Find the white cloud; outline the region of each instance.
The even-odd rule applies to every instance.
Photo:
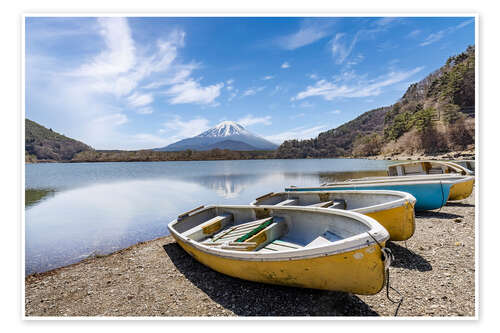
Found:
[[[382,88],[389,86],[407,79],[417,73],[421,71],[424,67],[418,67],[409,71],[393,72],[381,77],[367,81],[363,80],[352,85],[340,84],[334,83],[324,80],[317,81],[315,85],[309,86],[303,91],[298,93],[292,100],[299,100],[313,96],[320,96],[327,100],[332,100],[338,98],[352,98],[372,96],[376,96],[382,93]]]
[[[262,80],[269,80],[274,78],[274,76],[269,75],[264,77],[263,76]]]
[[[282,69],[290,68],[291,66],[288,62],[284,62],[281,66]]]
[[[207,119],[199,117],[186,121],[181,120],[180,116],[175,116],[174,118],[167,122],[163,124],[164,128],[168,130],[167,132],[171,133],[170,138],[172,142],[178,140],[195,136],[202,133],[210,128],[209,123]]]
[[[317,78],[319,77],[315,74],[309,74],[307,75],[310,79],[315,80],[319,79]]]
[[[331,40],[332,46],[331,51],[336,63],[339,64],[343,63],[348,56],[349,56],[352,51],[358,40],[359,33],[358,31],[350,42],[346,40],[346,35],[343,33],[337,33],[332,41]]]
[[[279,144],[287,140],[296,139],[302,140],[303,139],[309,139],[317,136],[321,132],[326,130],[327,128],[324,124],[319,126],[315,126],[309,128],[304,126],[295,128],[288,131],[283,132],[273,135],[264,137],[270,141]]]
[[[105,43],[106,49],[87,63],[82,65],[79,69],[76,70],[75,74],[85,76],[101,76],[114,75],[127,72],[134,66],[136,62],[134,42],[131,37],[131,33],[126,18],[106,18],[102,17],[97,19],[100,28],[99,32]]]
[[[105,123],[113,127],[118,126],[124,124],[128,122],[128,119],[126,115],[120,113],[116,113],[114,114],[110,114],[99,117],[95,119],[94,118],[94,122],[99,123]]]
[[[337,110],[328,111],[327,113],[336,115],[341,113],[341,111],[337,109]]]
[[[127,97],[127,98],[129,105],[133,106],[134,107],[138,107],[145,106],[152,103],[153,101],[153,96],[150,94],[142,94],[134,92],[133,94]]]
[[[250,126],[256,124],[272,125],[271,119],[271,116],[257,117],[252,116],[254,115],[248,115],[243,118],[240,119],[236,122],[244,126]]]
[[[311,21],[307,21],[302,24],[302,26],[297,32],[281,37],[276,40],[277,44],[282,48],[286,50],[294,50],[301,47],[311,44],[327,36],[330,32],[331,22],[326,22],[318,23],[318,20],[314,23]]]
[[[203,87],[196,81],[190,79],[190,80],[177,84],[169,88],[165,93],[166,95],[170,96],[169,102],[172,104],[184,104],[188,103],[205,104],[213,104],[215,99],[220,95],[220,92],[224,85],[224,83],[220,83]]]
[[[455,26],[450,27],[446,29],[441,30],[435,33],[430,33],[424,41],[419,44],[421,46],[426,46],[436,42],[440,40],[445,37],[445,36],[454,32],[468,25],[469,24],[474,23],[474,19],[472,19],[463,22]]]
[[[422,31],[418,29],[414,29],[416,30],[412,30],[407,36],[407,38],[414,38],[418,36]]]
[[[234,79],[230,79],[226,81],[226,88],[228,91],[232,91],[234,89],[233,82],[234,84]]]
[[[375,25],[380,26],[385,26],[390,24],[391,23],[401,20],[401,18],[397,17],[384,17],[382,18],[381,18],[375,22]]]
[[[243,96],[249,96],[254,95],[263,90],[267,87],[263,86],[260,86],[262,87],[252,87],[243,92]]]
[[[135,111],[139,114],[151,114],[153,113],[153,109],[150,107],[146,107],[138,109]]]

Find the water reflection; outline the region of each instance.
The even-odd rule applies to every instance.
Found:
[[[139,164],[117,163],[109,165],[96,164],[78,165],[70,173],[72,165],[44,165],[39,169],[27,169],[25,224],[25,270],[27,274],[44,271],[76,262],[94,254],[106,254],[142,241],[153,239],[168,234],[167,224],[179,214],[201,205],[214,204],[247,204],[264,193],[282,191],[285,186],[294,185],[299,186],[318,185],[326,181],[354,178],[357,174],[361,176],[376,175],[386,167],[384,163],[363,164],[362,168],[380,169],[374,172],[355,173],[342,170],[331,172],[331,161],[314,160],[305,162],[301,160],[285,163],[281,161],[224,161],[213,163],[162,163],[145,163]],[[104,179],[103,175],[110,175],[110,179]],[[349,168],[355,168],[356,164],[351,163]]]
[[[28,207],[36,204],[51,197],[55,195],[55,189],[29,189],[25,190],[25,207]]]

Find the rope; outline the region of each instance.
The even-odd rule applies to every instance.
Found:
[[[370,236],[377,244],[382,252],[385,269],[386,277],[386,295],[387,299],[393,303],[399,303],[395,311],[394,316],[397,316],[399,310],[404,298],[402,294],[396,289],[390,286],[390,277],[389,270],[390,264],[394,261],[394,257],[391,250],[387,248],[381,246],[381,245],[371,233],[367,231]],[[400,297],[400,301],[396,301],[390,298],[389,289],[391,289],[397,293]]]

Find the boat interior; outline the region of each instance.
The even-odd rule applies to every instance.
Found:
[[[456,173],[464,175],[467,173],[459,168],[461,166],[455,167],[450,164],[431,162],[416,162],[414,163],[408,163],[389,166],[387,170],[389,176],[419,175],[426,174],[441,174]]]
[[[370,230],[370,225],[364,221],[330,211],[320,212],[313,210],[267,207],[269,208],[255,207],[213,206],[194,213],[181,215],[176,222],[171,225],[172,229],[183,236],[206,246],[223,250],[264,252],[291,251],[306,248],[324,246],[365,232]]]
[[[314,192],[289,192],[271,193],[263,196],[256,199],[252,204],[257,205],[263,205],[286,206],[290,205],[299,206],[320,207],[350,210],[382,204],[401,199],[400,195],[388,193],[368,191],[363,192],[357,191],[319,191]]]

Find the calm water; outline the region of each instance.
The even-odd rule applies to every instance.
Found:
[[[43,271],[77,262],[89,256],[106,254],[142,241],[153,239],[168,234],[167,224],[181,213],[201,205],[214,204],[247,204],[260,195],[273,191],[282,191],[285,186],[317,185],[325,182],[374,175],[383,175],[388,161],[349,159],[304,159],[298,160],[205,161],[175,162],[86,163],[70,164],[64,163],[26,164],[26,204],[25,212],[26,274]]]

